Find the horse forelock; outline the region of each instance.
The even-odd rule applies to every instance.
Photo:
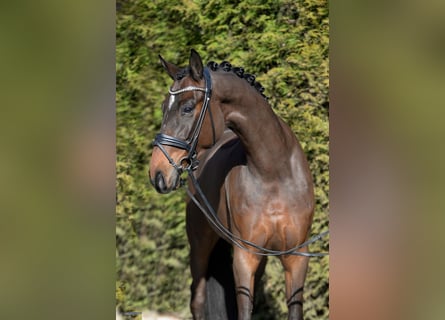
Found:
[[[185,67],[181,69],[177,72],[175,76],[175,80],[178,81],[182,79],[190,74],[190,70],[188,66],[186,67]]]

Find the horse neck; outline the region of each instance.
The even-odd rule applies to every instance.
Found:
[[[214,79],[214,95],[219,100],[226,124],[230,128],[238,135],[246,151],[247,161],[247,165],[252,173],[264,179],[270,178],[275,179],[279,176],[290,176],[292,169],[290,166],[291,159],[291,155],[295,150],[296,139],[289,127],[282,121],[278,117],[273,111],[267,101],[259,92],[246,81],[231,73],[225,72],[215,72],[212,76]]]

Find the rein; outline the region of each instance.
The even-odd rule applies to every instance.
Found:
[[[251,253],[262,256],[270,256],[295,255],[309,257],[320,257],[328,255],[328,253],[321,253],[299,252],[298,250],[318,240],[329,233],[328,231],[323,232],[311,238],[305,242],[293,248],[283,251],[272,250],[265,248],[247,240],[242,239],[234,234],[220,222],[216,213],[203,192],[194,174],[193,170],[189,169],[186,169],[196,191],[204,204],[201,204],[194,194],[187,187],[187,194],[204,214],[207,219],[224,237],[227,240],[238,247]],[[245,246],[251,246],[259,251],[254,251]]]
[[[300,252],[299,250],[318,240],[330,232],[326,231],[315,236],[295,247],[284,251],[271,250],[255,244],[255,243],[242,239],[233,233],[220,222],[215,211],[202,190],[193,172],[197,169],[199,162],[197,155],[196,148],[205,115],[208,109],[210,113],[209,105],[212,89],[212,85],[209,70],[204,68],[205,88],[190,86],[180,89],[174,91],[170,89],[169,94],[176,95],[186,92],[193,91],[200,91],[205,92],[204,102],[201,110],[194,130],[189,139],[185,140],[180,139],[161,133],[157,134],[153,142],[153,146],[157,146],[163,153],[171,165],[177,170],[179,174],[186,171],[197,193],[201,199],[202,204],[197,198],[187,187],[187,193],[192,200],[203,213],[211,225],[223,235],[225,239],[240,248],[256,255],[265,256],[295,255],[309,257],[319,257],[328,255],[328,253],[320,253]],[[187,156],[182,159],[177,163],[173,160],[164,147],[164,145],[170,146],[184,150],[188,152]],[[255,248],[258,251],[253,251],[248,246]],[[181,180],[181,185],[185,184],[184,180]]]

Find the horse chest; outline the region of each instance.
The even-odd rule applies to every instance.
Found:
[[[273,234],[282,234],[284,229],[294,230],[299,223],[299,219],[310,212],[310,205],[308,189],[298,181],[295,181],[292,176],[286,179],[282,179],[278,181],[266,181],[251,174],[245,166],[234,170],[230,173],[225,185],[228,204],[228,209],[235,225],[241,229],[246,227],[255,230],[264,230],[263,235],[267,238],[273,237]]]
[[[276,217],[285,213],[287,213],[288,210],[286,205],[281,201],[280,200],[270,199],[269,201],[263,204],[262,209],[264,215],[269,216]]]
[[[290,196],[288,190],[281,191],[275,188],[270,189],[266,188],[260,188],[256,188],[246,189],[241,191],[234,195],[235,199],[232,204],[232,206],[235,212],[240,215],[244,215],[248,213],[261,216],[265,218],[270,217],[279,218],[280,215],[288,214],[293,206],[294,199]]]

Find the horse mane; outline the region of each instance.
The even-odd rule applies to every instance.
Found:
[[[269,98],[263,93],[265,89],[259,82],[255,80],[256,78],[254,74],[245,73],[244,67],[235,67],[231,65],[228,61],[224,61],[219,64],[213,61],[207,62],[207,67],[214,71],[218,71],[233,72],[239,77],[245,80],[252,86],[266,99]],[[189,74],[189,67],[185,67],[178,71],[175,77],[176,80],[180,80]]]
[[[219,66],[216,62],[212,61],[208,61],[207,65],[212,71],[216,71],[221,70],[227,72],[233,72],[239,77],[245,80],[252,86],[267,100],[267,96],[263,93],[265,89],[264,88],[258,81],[255,81],[256,78],[255,75],[249,73],[245,73],[245,71],[243,67],[235,67],[231,65],[228,61],[224,61],[219,64]]]

